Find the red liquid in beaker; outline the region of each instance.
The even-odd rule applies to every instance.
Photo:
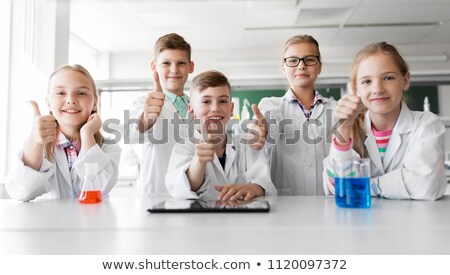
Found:
[[[99,190],[94,190],[92,191],[82,191],[79,196],[79,201],[80,203],[89,204],[93,204],[98,203],[102,201],[102,192]]]

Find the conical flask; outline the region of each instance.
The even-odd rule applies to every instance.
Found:
[[[80,203],[87,204],[91,204],[98,203],[102,201],[102,194],[101,187],[100,183],[96,182],[95,178],[97,174],[97,169],[98,163],[85,163],[84,167],[85,169],[85,174],[84,179],[82,183],[82,188],[78,199]]]

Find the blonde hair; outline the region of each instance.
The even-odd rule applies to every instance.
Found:
[[[181,50],[186,52],[188,57],[188,61],[191,61],[191,47],[189,43],[181,36],[175,33],[170,33],[160,37],[156,42],[154,48],[154,57],[155,61],[156,59],[161,52],[168,49],[177,50]]]
[[[360,63],[367,58],[376,54],[381,53],[386,55],[392,58],[392,60],[403,76],[406,76],[409,72],[409,68],[407,64],[403,58],[400,54],[396,47],[386,42],[378,42],[376,43],[372,43],[367,45],[358,52],[352,64],[351,69],[351,85],[353,90],[356,91],[357,72],[359,68]],[[364,108],[361,112],[356,119],[352,129],[353,147],[354,150],[359,153],[361,157],[368,156],[364,146],[364,141],[366,134],[365,130],[364,119],[367,108]]]
[[[84,75],[89,81],[96,100],[96,110],[99,110],[98,101],[98,95],[95,82],[90,73],[82,66],[77,64],[71,65],[63,65],[56,69],[50,76],[48,82],[48,94],[50,91],[50,84],[53,77],[59,73],[65,71],[72,70],[80,73]],[[50,161],[54,160],[55,153],[55,149],[57,137],[55,136],[55,140],[45,145],[45,157]],[[99,132],[95,133],[94,136],[95,141],[98,145],[102,145],[103,141],[103,137],[99,130]],[[92,113],[98,112],[93,110]]]
[[[293,45],[301,43],[308,43],[314,45],[317,51],[319,58],[319,62],[321,62],[321,56],[319,48],[319,44],[315,38],[309,35],[296,35],[287,40],[282,50],[282,58],[284,58],[284,55],[289,48]]]
[[[190,90],[191,96],[195,93],[199,93],[206,89],[211,87],[215,87],[226,86],[230,91],[230,97],[231,95],[231,87],[229,82],[226,76],[222,73],[218,71],[214,70],[210,70],[201,73],[198,75],[192,80]]]

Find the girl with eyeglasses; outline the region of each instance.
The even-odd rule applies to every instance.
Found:
[[[270,122],[266,136],[266,146],[268,150],[271,167],[271,176],[279,195],[324,195],[322,180],[323,160],[328,153],[330,143],[326,138],[326,119],[329,119],[328,126],[332,125],[331,120],[332,111],[336,105],[336,101],[323,97],[315,88],[315,82],[322,69],[321,57],[318,42],[310,35],[298,35],[291,38],[286,42],[282,51],[281,68],[284,76],[289,83],[289,87],[284,97],[274,97],[262,99],[258,106],[261,111]]]

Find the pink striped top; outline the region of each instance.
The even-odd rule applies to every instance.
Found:
[[[374,135],[377,145],[382,162],[383,162],[386,150],[390,137],[392,133],[393,129],[391,129],[384,131],[378,131],[372,127],[372,131]]]

